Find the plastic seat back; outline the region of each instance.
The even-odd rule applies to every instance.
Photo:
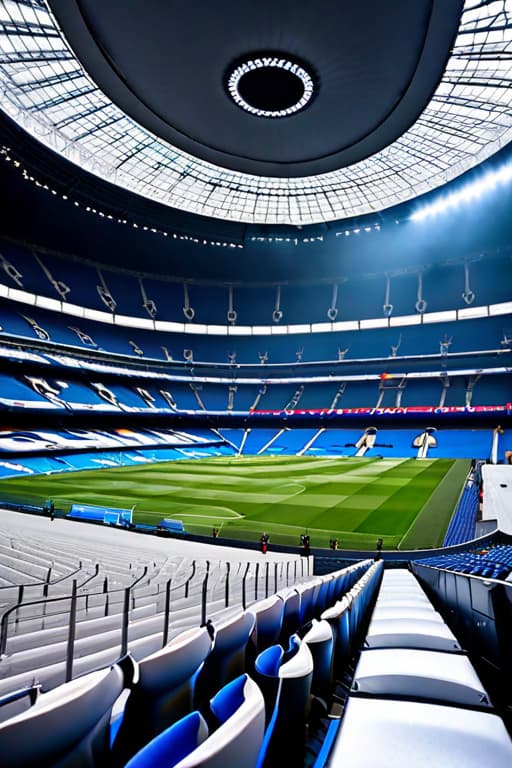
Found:
[[[120,728],[114,744],[114,752],[119,762],[123,764],[143,746],[165,729],[192,711],[196,675],[210,652],[213,644],[207,629],[203,627],[185,631],[173,639],[166,647],[142,660],[139,664],[139,677],[128,698]]]
[[[313,673],[311,689],[312,694],[321,698],[327,703],[330,699],[333,683],[334,640],[331,625],[326,621],[318,621],[314,619],[311,628],[303,638],[303,642],[307,644],[311,653],[313,660]]]
[[[244,612],[215,628],[214,644],[212,649],[197,677],[194,701],[196,707],[200,708],[205,705],[210,698],[225,685],[235,678],[244,673],[246,664],[246,650],[249,638],[254,628],[255,620],[253,615],[248,612]]]
[[[283,601],[283,612],[282,625],[279,642],[286,645],[290,636],[298,629],[299,625],[301,597],[299,593],[295,590],[291,590],[280,596]]]
[[[251,640],[255,650],[255,656],[267,648],[277,643],[281,631],[283,612],[283,602],[277,595],[273,595],[249,609],[249,613],[253,613],[255,620],[255,625],[251,636]]]
[[[10,768],[54,768],[99,768],[110,765],[110,719],[113,705],[123,690],[124,678],[121,668],[116,665],[109,669],[94,672],[66,683],[47,693],[42,693],[32,707],[0,725],[0,747],[2,758]]]
[[[340,679],[344,668],[351,655],[352,647],[352,640],[350,624],[351,601],[349,597],[345,597],[331,608],[323,612],[321,618],[329,623],[333,631],[334,645],[334,674],[336,679]]]
[[[313,671],[313,659],[307,643],[302,642],[298,651],[287,663],[282,665],[279,671],[279,688],[272,716],[266,730],[257,768],[282,768],[284,755],[287,765],[302,765],[304,758],[305,730],[310,708]]]
[[[308,584],[299,586],[298,589],[300,596],[300,604],[298,624],[299,627],[310,621],[314,616],[316,601],[316,596],[319,590],[320,583],[315,580]]]
[[[196,711],[176,723],[157,737],[132,758],[125,768],[194,768],[201,765],[210,768],[225,768],[229,766],[240,768],[255,768],[262,745],[264,733],[264,705],[263,696],[257,685],[248,675],[244,674],[224,686],[210,702],[210,715],[215,724],[214,728],[209,734],[207,725],[200,713]]]

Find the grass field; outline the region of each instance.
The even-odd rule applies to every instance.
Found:
[[[298,544],[300,534],[308,530],[312,546],[327,547],[330,538],[337,537],[342,548],[374,548],[376,539],[382,537],[385,548],[411,549],[437,546],[441,544],[468,470],[468,461],[439,459],[421,461],[402,459],[332,459],[288,456],[284,457],[243,457],[173,462],[1,480],[0,498],[23,500],[27,503],[41,504],[50,495],[58,508],[67,509],[72,502],[135,508],[133,521],[154,524],[164,517],[180,518],[188,532],[210,534],[213,526],[220,528],[220,536],[239,539],[258,539],[264,529],[268,532],[273,542]]]

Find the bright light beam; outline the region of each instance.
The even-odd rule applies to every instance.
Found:
[[[508,184],[512,179],[512,162],[495,171],[490,171],[480,178],[467,184],[458,190],[438,199],[432,203],[424,207],[419,209],[410,216],[410,221],[421,221],[439,214],[443,214],[460,206],[471,202],[479,198],[484,194],[495,189],[499,185]]]

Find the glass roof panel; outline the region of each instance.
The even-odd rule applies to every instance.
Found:
[[[428,107],[413,126],[396,141],[373,156],[341,170],[305,178],[267,178],[227,170],[197,159],[157,138],[121,112],[92,81],[73,54],[43,0],[0,0],[0,107],[21,126],[52,149],[96,175],[146,197],[187,211],[231,220],[265,224],[286,223],[301,225],[366,214],[403,202],[449,181],[489,157],[512,139],[512,0],[465,0],[460,29],[443,77]]]

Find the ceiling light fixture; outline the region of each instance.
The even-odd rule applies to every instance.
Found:
[[[310,103],[315,93],[315,85],[313,77],[307,70],[303,64],[284,56],[259,54],[247,59],[237,62],[235,66],[229,69],[226,79],[226,89],[237,106],[255,116],[270,118],[280,118],[289,116],[302,110]]]

